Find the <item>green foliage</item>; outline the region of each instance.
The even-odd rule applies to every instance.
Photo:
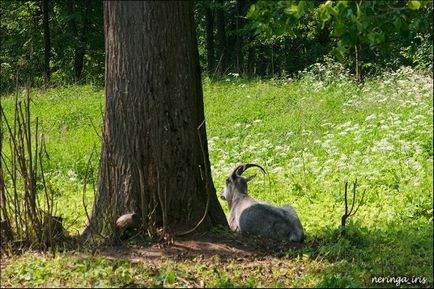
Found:
[[[75,81],[75,62],[78,50],[84,51],[82,81],[101,85],[103,81],[104,63],[104,41],[102,3],[95,1],[63,1],[48,1],[49,15],[49,24],[51,44],[51,52],[50,68],[52,75],[52,84],[57,85],[67,84]],[[21,87],[29,81],[33,87],[40,87],[43,82],[43,74],[44,40],[42,20],[42,1],[3,1],[0,8],[0,16],[2,20],[0,26],[0,33],[2,37],[2,46],[0,57],[2,76],[0,83],[1,93],[11,91],[15,88],[16,76],[18,72]]]
[[[85,258],[68,253],[55,257],[27,255],[13,260],[2,271],[2,284],[9,286],[120,286],[132,283],[147,286],[179,287],[183,286],[250,287],[383,287],[392,285],[370,283],[373,276],[420,276],[426,278],[425,287],[432,287],[433,250],[432,212],[433,162],[433,84],[431,76],[403,67],[379,77],[367,78],[363,84],[355,83],[343,65],[326,60],[327,65],[317,63],[294,79],[250,80],[232,75],[219,82],[203,79],[209,151],[215,188],[220,192],[228,175],[239,162],[254,162],[264,166],[269,172],[268,177],[259,176],[249,185],[249,192],[255,198],[278,205],[289,203],[295,207],[306,230],[307,238],[304,248],[281,248],[281,258],[240,261],[236,259],[206,261],[200,256],[182,262],[163,259],[156,269],[152,264],[134,264],[126,261],[116,266],[106,258]],[[39,117],[42,132],[46,135],[50,161],[47,165],[48,181],[58,190],[58,214],[62,215],[70,233],[76,233],[83,229],[86,220],[81,202],[84,165],[95,146],[98,156],[100,139],[93,129],[92,121],[98,132],[102,122],[103,90],[90,86],[72,86],[68,88],[57,88],[34,96],[33,115]],[[366,189],[365,201],[355,216],[348,220],[345,237],[341,235],[339,224],[344,211],[343,182],[347,176],[350,182],[357,178],[361,190]],[[6,113],[11,113],[13,97],[5,97],[3,103]],[[93,195],[90,190],[86,196],[89,209]],[[97,169],[96,157],[91,164]]]
[[[119,287],[137,280],[142,280],[148,277],[151,272],[145,268],[134,266],[128,261],[120,259],[110,260],[105,258],[89,257],[81,257],[77,254],[72,254],[68,255],[62,254],[58,254],[54,258],[48,255],[43,255],[30,252],[21,257],[15,257],[11,264],[2,274],[2,278],[7,277],[9,284],[17,284],[28,287],[66,287],[70,286],[79,287],[95,287],[100,288],[115,287]]]
[[[227,60],[228,64],[227,71],[222,74],[235,73],[244,75],[266,77],[293,75],[318,62],[326,55],[334,57],[347,67],[353,70],[355,66],[355,47],[359,48],[359,65],[365,75],[379,74],[386,68],[396,69],[403,65],[426,67],[432,66],[433,48],[432,1],[295,1],[253,1],[216,1],[195,1],[194,7],[200,64],[204,72],[207,66],[206,31],[205,11],[210,8],[214,22],[213,29],[215,52],[212,58],[218,64],[221,56],[218,51],[216,9],[222,8],[225,20]],[[73,0],[48,1],[51,45],[51,84],[55,86],[69,84],[76,82],[103,85],[104,77],[104,46],[103,3],[96,1]],[[43,81],[44,41],[41,1],[3,1],[0,8],[2,44],[0,59],[2,75],[0,82],[0,93],[10,92],[15,89],[16,76],[18,71],[20,87],[29,81],[33,87],[40,87]],[[76,75],[82,66],[81,76]]]
[[[309,27],[309,23],[314,19],[314,23],[321,26],[321,31],[325,30],[333,40],[333,49],[329,50],[337,59],[350,67],[354,67],[354,55],[355,47],[360,50],[357,57],[364,62],[364,68],[372,71],[372,65],[376,68],[387,65],[396,69],[399,65],[411,63],[430,67],[432,56],[432,2],[424,1],[312,1],[259,1],[251,6],[248,16],[255,22],[257,32],[267,38],[290,37],[302,42],[306,37],[298,27],[302,26]],[[424,47],[420,55],[415,56],[407,51],[415,52],[419,46]],[[309,28],[312,32],[316,30]]]

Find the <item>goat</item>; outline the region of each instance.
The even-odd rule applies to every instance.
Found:
[[[232,230],[247,234],[256,235],[266,238],[278,240],[284,240],[292,242],[303,242],[304,238],[304,233],[302,225],[296,212],[293,207],[285,204],[282,208],[263,202],[257,201],[248,195],[247,190],[247,183],[257,175],[254,175],[246,178],[241,176],[243,172],[252,167],[256,167],[261,169],[265,174],[265,170],[261,166],[254,164],[241,164],[235,168],[231,175],[226,180],[226,184],[220,195],[222,199],[227,201],[230,209],[229,220],[229,225]]]

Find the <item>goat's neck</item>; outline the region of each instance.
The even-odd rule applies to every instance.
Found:
[[[248,194],[242,193],[237,192],[232,199],[231,202],[228,203],[229,207],[229,209],[230,209],[238,203],[247,198],[249,198]]]

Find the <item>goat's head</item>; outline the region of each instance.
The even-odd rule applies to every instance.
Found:
[[[265,173],[266,173],[264,169],[260,166],[256,164],[241,164],[236,167],[230,176],[226,180],[225,188],[221,191],[220,196],[222,199],[228,201],[230,206],[234,197],[238,193],[247,195],[247,182],[253,179],[256,175],[256,174],[252,176],[248,177],[242,177],[242,175],[248,168],[255,167],[259,168]]]

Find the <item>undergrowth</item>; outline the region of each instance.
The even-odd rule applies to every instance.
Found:
[[[422,277],[426,282],[404,283],[399,286],[432,286],[433,258],[433,82],[431,77],[407,68],[384,74],[381,78],[369,79],[362,84],[355,83],[343,72],[337,75],[324,73],[327,69],[318,65],[314,73],[306,72],[297,79],[247,80],[233,75],[217,82],[204,78],[203,83],[208,142],[214,182],[217,192],[223,188],[224,180],[238,163],[252,162],[266,167],[268,176],[259,175],[250,185],[249,192],[255,198],[278,205],[288,203],[294,206],[304,226],[307,238],[304,248],[283,250],[282,257],[270,261],[256,260],[251,267],[238,262],[217,260],[206,265],[199,255],[197,260],[181,262],[161,259],[159,270],[145,263],[134,264],[126,260],[113,260],[70,252],[57,254],[55,258],[30,252],[8,259],[1,275],[2,286],[121,286],[132,282],[148,286],[267,287],[338,287],[383,286],[396,287],[394,283],[371,284],[373,277]],[[47,181],[58,196],[57,213],[61,215],[70,234],[76,234],[83,229],[86,221],[82,203],[83,179],[88,159],[93,153],[92,166],[97,173],[103,106],[103,91],[89,85],[50,89],[47,93],[33,92],[33,115],[40,117],[40,131],[44,133],[49,160],[46,165]],[[344,211],[344,178],[353,181],[357,178],[361,190],[367,189],[365,199],[356,215],[350,218],[345,237],[340,234],[340,219]],[[4,96],[2,100],[6,113],[11,113],[13,96]],[[93,196],[89,189],[85,198],[90,209]],[[221,202],[227,214],[227,205]]]

